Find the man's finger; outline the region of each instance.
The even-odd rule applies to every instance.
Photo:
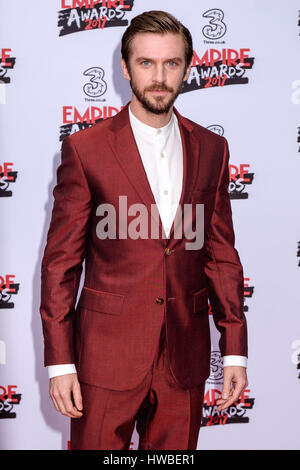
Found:
[[[231,377],[229,376],[225,376],[224,379],[223,386],[222,390],[221,399],[226,400],[229,398],[231,390]]]
[[[62,414],[69,417],[80,417],[82,414],[77,411],[73,404],[71,400],[70,393],[69,395],[65,392],[60,392],[59,390],[53,389],[55,390],[51,390],[51,394],[50,394],[54,404],[55,408]]]
[[[224,410],[224,409],[229,407],[230,406],[234,403],[237,402],[244,388],[244,384],[235,384],[234,389],[233,387],[231,395],[227,400],[223,400],[218,403],[218,401],[217,400],[217,405],[219,405],[218,411]]]
[[[56,400],[52,394],[50,394],[50,396],[55,407],[58,412],[59,410],[59,408],[57,403]]]
[[[75,407],[78,409],[76,410],[82,411],[83,409],[83,405],[81,392],[80,385],[78,381],[76,381],[73,387],[73,396]]]
[[[64,409],[66,416],[68,416],[72,418],[77,418],[82,416],[82,413],[78,411],[74,405],[73,404],[71,397],[71,393],[69,392],[63,395],[62,396],[62,401]]]
[[[55,398],[58,408],[58,410],[61,414],[66,415],[66,410],[62,399],[60,395],[57,394]]]

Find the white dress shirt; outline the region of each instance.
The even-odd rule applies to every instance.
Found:
[[[183,175],[183,152],[180,132],[177,117],[173,111],[170,121],[164,126],[158,129],[145,124],[133,115],[129,104],[129,117],[134,136],[143,164],[160,216],[167,237],[169,236],[171,227],[180,199],[182,189]],[[49,378],[60,375],[72,373],[76,373],[76,369],[74,364],[64,364],[48,366]],[[247,357],[234,355],[223,356],[223,366],[240,366],[247,367]]]

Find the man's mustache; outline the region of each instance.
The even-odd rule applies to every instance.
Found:
[[[173,88],[171,88],[164,84],[156,84],[158,85],[153,85],[146,88],[145,89],[144,91],[165,91],[172,92],[174,91]]]

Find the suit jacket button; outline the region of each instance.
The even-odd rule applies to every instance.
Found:
[[[165,250],[165,254],[168,255],[169,255],[173,252],[172,251],[170,248],[166,248]]]
[[[156,303],[159,304],[163,304],[164,303],[164,299],[159,297],[156,298]]]

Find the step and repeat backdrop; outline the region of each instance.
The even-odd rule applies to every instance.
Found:
[[[236,237],[236,243],[244,268],[244,295],[249,334],[248,386],[237,403],[220,414],[215,404],[222,390],[222,361],[218,347],[218,334],[210,317],[212,339],[211,374],[207,382],[198,449],[299,449],[300,389],[300,291],[299,287],[300,257],[299,178],[300,170],[300,3],[294,0],[255,0],[243,2],[219,0],[188,1],[174,0],[50,0],[38,3],[30,1],[1,2],[0,31],[0,208],[1,212],[0,303],[0,449],[69,449],[69,419],[58,414],[50,400],[47,370],[43,365],[43,340],[39,313],[40,295],[40,267],[52,208],[56,171],[60,161],[61,142],[67,136],[118,113],[131,98],[131,90],[120,69],[120,39],[131,18],[146,10],[163,9],[173,14],[191,30],[194,43],[193,67],[175,104],[181,114],[227,138],[230,149],[230,192]],[[134,429],[131,446],[134,451],[138,445],[138,435]]]

